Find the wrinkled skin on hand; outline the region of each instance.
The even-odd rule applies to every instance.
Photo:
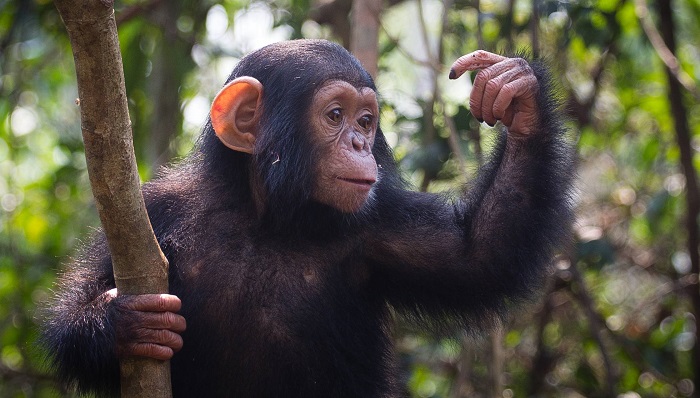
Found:
[[[177,296],[166,294],[151,294],[118,296],[116,287],[104,293],[102,298],[110,304],[110,313],[116,326],[116,355],[120,358],[135,356],[146,357],[161,360],[168,360],[183,347],[183,341],[180,335],[186,328],[185,318],[177,314],[181,307],[181,301]]]
[[[456,79],[467,71],[479,70],[475,78],[470,98],[470,110],[476,119],[493,127],[499,120],[514,136],[527,136],[541,129],[536,100],[539,89],[539,83],[527,61],[521,58],[508,58],[482,50],[478,50],[461,57],[453,63],[450,72],[450,79]]]

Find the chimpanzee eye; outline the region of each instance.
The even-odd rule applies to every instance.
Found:
[[[364,115],[358,120],[358,124],[364,129],[369,131],[372,127],[373,121],[373,116],[371,115]]]
[[[341,122],[342,120],[342,109],[340,108],[335,108],[328,113],[327,116],[332,122],[336,123],[336,124]]]

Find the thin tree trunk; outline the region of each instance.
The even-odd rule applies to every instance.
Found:
[[[693,150],[691,144],[691,136],[688,121],[687,110],[683,102],[682,88],[673,71],[667,67],[666,69],[669,89],[669,98],[676,131],[676,137],[681,156],[681,167],[686,180],[686,210],[687,248],[691,263],[691,272],[695,275],[700,274],[700,254],[698,250],[700,239],[697,220],[700,213],[700,194],[696,172],[693,162]],[[694,383],[696,387],[700,385],[700,343],[699,335],[700,329],[700,292],[697,284],[691,284],[688,289],[695,321],[696,341],[692,351],[693,359]],[[676,48],[674,33],[674,25],[671,0],[657,0],[657,5],[660,18],[661,34],[671,54],[675,54]]]
[[[603,361],[605,373],[605,396],[613,397],[617,395],[615,390],[618,382],[608,350],[603,340],[601,332],[605,327],[595,310],[595,305],[592,297],[587,288],[584,280],[578,269],[575,265],[569,267],[573,280],[577,284],[577,288],[571,291],[581,305],[587,319],[591,336],[598,346],[600,350],[600,354]],[[577,264],[571,260],[570,264]]]
[[[350,50],[375,80],[378,72],[378,61],[379,51],[378,47],[379,23],[382,10],[382,4],[381,0],[354,0],[352,6],[351,19],[351,37]]]
[[[151,12],[151,17],[161,29],[163,33],[163,41],[156,49],[153,59],[153,71],[150,76],[149,83],[149,91],[155,100],[154,104],[153,118],[150,123],[146,152],[146,160],[154,172],[160,166],[170,161],[173,155],[170,145],[172,138],[178,134],[182,125],[182,114],[180,110],[180,99],[179,92],[184,76],[181,65],[191,52],[191,46],[183,44],[182,40],[177,37],[176,21],[183,8],[182,2],[163,2]]]
[[[472,341],[469,337],[463,336],[460,343],[461,351],[459,359],[456,367],[457,373],[454,379],[450,396],[452,398],[466,398],[474,395],[474,387],[471,381],[473,370],[473,359],[474,355],[472,347]]]
[[[539,0],[533,0],[532,4],[532,8],[531,25],[530,24],[531,32],[531,37],[532,53],[534,58],[539,57],[539,19],[540,15],[539,8]]]
[[[549,352],[544,341],[545,339],[545,330],[552,317],[552,312],[553,308],[552,301],[552,293],[556,291],[556,287],[553,287],[547,292],[541,309],[534,318],[538,320],[537,331],[537,347],[536,354],[532,360],[529,377],[528,396],[538,396],[543,388],[547,374],[551,371],[552,365],[552,356]]]
[[[504,330],[499,328],[499,329],[493,331],[490,336],[490,361],[489,368],[490,388],[489,397],[501,397],[504,387],[503,378],[503,374],[505,362],[505,351],[503,346]]]
[[[76,67],[79,98],[76,102],[81,106],[81,125],[89,176],[97,208],[107,239],[111,255],[117,288],[120,294],[164,293],[168,291],[168,263],[160,249],[147,215],[141,191],[134,153],[121,56],[112,0],[55,0],[56,5],[67,29],[71,43]],[[121,361],[122,397],[171,397],[169,362],[146,359],[130,359]]]
[[[483,15],[481,11],[480,4],[480,0],[474,0],[474,7],[477,12],[477,23],[476,30],[477,44],[478,48],[486,50],[483,35]]]
[[[430,80],[432,87],[432,96],[427,99],[423,107],[424,130],[423,133],[423,149],[428,148],[434,143],[437,135],[437,131],[434,123],[435,109],[435,104],[440,91],[437,82],[437,71],[435,67],[430,67]],[[442,49],[438,48],[438,54],[433,54],[432,51],[425,18],[423,10],[423,0],[416,0],[417,14],[419,22],[418,26],[425,49],[425,55],[429,63],[437,62],[441,62],[440,56]],[[437,176],[435,172],[430,172],[424,168],[424,175],[419,189],[423,192],[427,191],[430,183]],[[442,45],[442,33],[439,37],[440,48]],[[447,11],[443,9],[443,14]],[[445,28],[442,25],[441,29]]]
[[[506,14],[506,18],[503,25],[502,30],[502,35],[506,37],[507,40],[506,51],[509,55],[515,50],[514,45],[514,10],[515,0],[508,0],[508,10]]]

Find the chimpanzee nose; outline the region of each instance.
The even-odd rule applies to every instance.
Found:
[[[353,134],[352,140],[352,144],[354,149],[360,151],[364,149],[365,149],[366,143],[366,139],[358,134]]]

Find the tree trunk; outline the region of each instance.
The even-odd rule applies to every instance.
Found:
[[[693,162],[693,151],[691,143],[691,137],[686,107],[683,103],[683,95],[681,85],[671,70],[666,67],[669,90],[669,98],[675,126],[677,142],[679,146],[681,158],[681,167],[686,180],[686,210],[687,248],[691,263],[691,272],[695,275],[700,274],[700,254],[697,249],[700,239],[697,220],[700,213],[700,194],[696,172]],[[700,385],[700,334],[700,292],[697,284],[690,284],[688,291],[692,305],[692,311],[695,319],[696,341],[692,352],[693,360],[694,383],[697,389]],[[662,37],[671,53],[675,54],[676,48],[674,33],[674,25],[671,0],[656,0],[660,19]]]
[[[160,249],[147,215],[140,187],[133,147],[133,140],[128,110],[122,63],[112,0],[55,0],[56,5],[67,29],[72,47],[76,68],[79,98],[76,102],[81,106],[81,125],[89,176],[97,208],[107,239],[112,259],[116,285],[120,294],[167,293],[168,262]],[[122,397],[171,397],[169,362],[146,359],[130,359],[121,361]]]
[[[490,339],[490,361],[488,370],[490,382],[489,385],[489,397],[499,397],[503,396],[504,383],[503,380],[503,374],[505,366],[505,351],[503,345],[503,340],[505,336],[504,330],[500,328],[491,332]]]
[[[539,48],[539,23],[540,15],[539,0],[533,0],[532,5],[532,12],[530,24],[531,34],[531,38],[532,54],[534,58],[538,58],[540,53]]]
[[[379,52],[378,48],[379,20],[382,9],[382,4],[381,0],[354,0],[352,7],[351,37],[350,50],[375,80],[378,72],[378,60]]]

